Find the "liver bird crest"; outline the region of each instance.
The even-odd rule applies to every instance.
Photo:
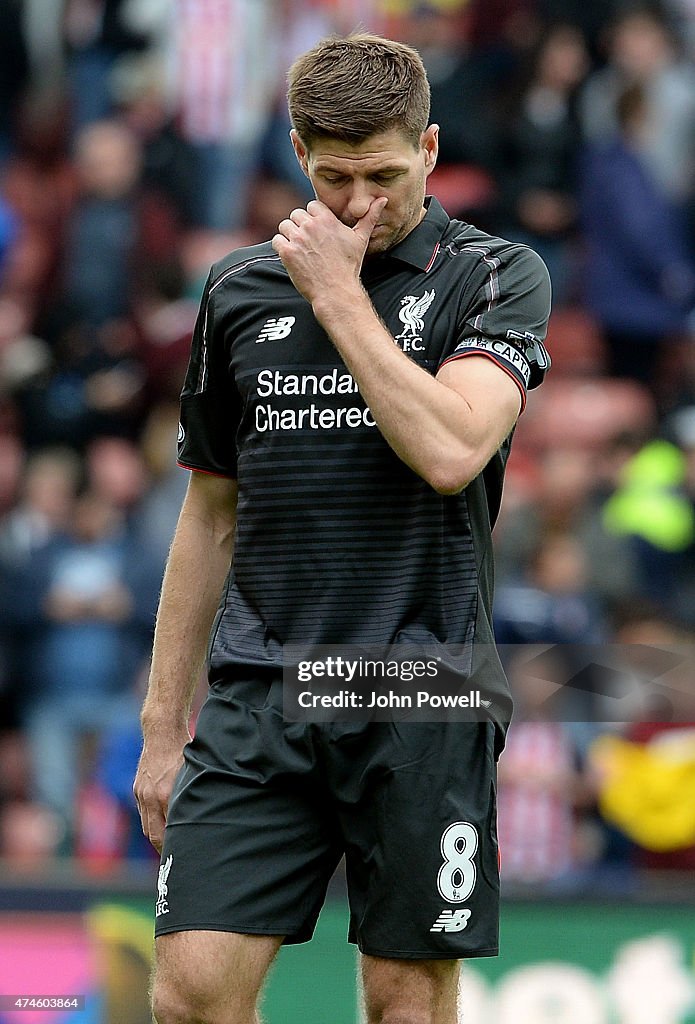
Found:
[[[401,299],[401,308],[398,314],[399,318],[404,325],[404,329],[399,338],[420,336],[424,326],[424,315],[435,297],[435,292],[433,288],[431,291],[426,291],[422,297],[407,295]]]

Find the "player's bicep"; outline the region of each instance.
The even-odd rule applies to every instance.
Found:
[[[467,432],[478,453],[481,470],[512,430],[522,408],[522,392],[517,382],[495,362],[483,355],[471,355],[464,358],[451,360],[443,365],[437,373],[437,380],[458,393],[465,401],[470,411],[466,426]]]

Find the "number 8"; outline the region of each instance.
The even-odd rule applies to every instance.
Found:
[[[446,828],[441,837],[441,851],[445,860],[438,873],[437,885],[442,898],[451,903],[461,903],[469,898],[476,884],[476,867],[473,860],[478,848],[478,834],[476,828],[468,822],[455,822]]]

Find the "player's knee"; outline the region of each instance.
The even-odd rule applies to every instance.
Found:
[[[365,985],[365,999],[368,1024],[455,1024],[457,1016],[459,962],[446,960],[402,962],[366,958],[363,964],[363,974]]]
[[[171,988],[159,983],[155,983],[152,994],[152,1013],[155,1024],[182,1024],[193,1019],[190,1015],[191,1011],[188,1001]]]
[[[194,1005],[194,1001],[191,996],[161,982],[155,982],[152,994],[152,1010],[154,1021],[158,1024],[203,1024],[208,1024],[209,1018],[204,1015],[206,1008]]]
[[[156,1024],[255,1024],[255,988],[238,984],[230,988],[226,975],[214,976],[202,966],[200,962],[186,963],[185,959],[168,957],[155,969],[152,987],[152,1012]]]
[[[159,936],[156,943],[156,958],[152,989],[152,1009],[156,1024],[254,1024],[258,992],[268,966],[279,944],[279,938],[240,935],[233,933],[213,932],[209,934],[185,931]]]
[[[152,994],[152,1011],[155,1024],[251,1024],[253,1015],[242,1018],[236,1015],[234,1007],[222,1005],[218,1002],[214,1004],[201,993],[179,986],[170,985],[161,981],[155,981]]]
[[[390,996],[384,994],[382,998],[371,1001],[371,1005],[367,1005],[367,1014],[368,1024],[440,1024],[436,1000],[426,997],[419,1001],[412,993],[410,998],[405,997],[403,993],[394,993]]]

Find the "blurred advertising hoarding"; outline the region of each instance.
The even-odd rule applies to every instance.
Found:
[[[462,971],[462,1019],[467,1024],[695,1024],[695,902],[680,903],[565,901],[505,901],[502,922],[502,956],[468,961]],[[150,1024],[147,995],[152,939],[152,912],[148,903],[102,902],[82,913],[0,913],[0,994],[84,994],[84,1010],[1,1009],[0,1024]],[[331,902],[325,907],[314,940],[307,945],[283,949],[269,981],[263,1015],[268,1024],[355,1024],[359,1017],[355,987],[354,951],[345,941],[347,922],[344,907]]]

